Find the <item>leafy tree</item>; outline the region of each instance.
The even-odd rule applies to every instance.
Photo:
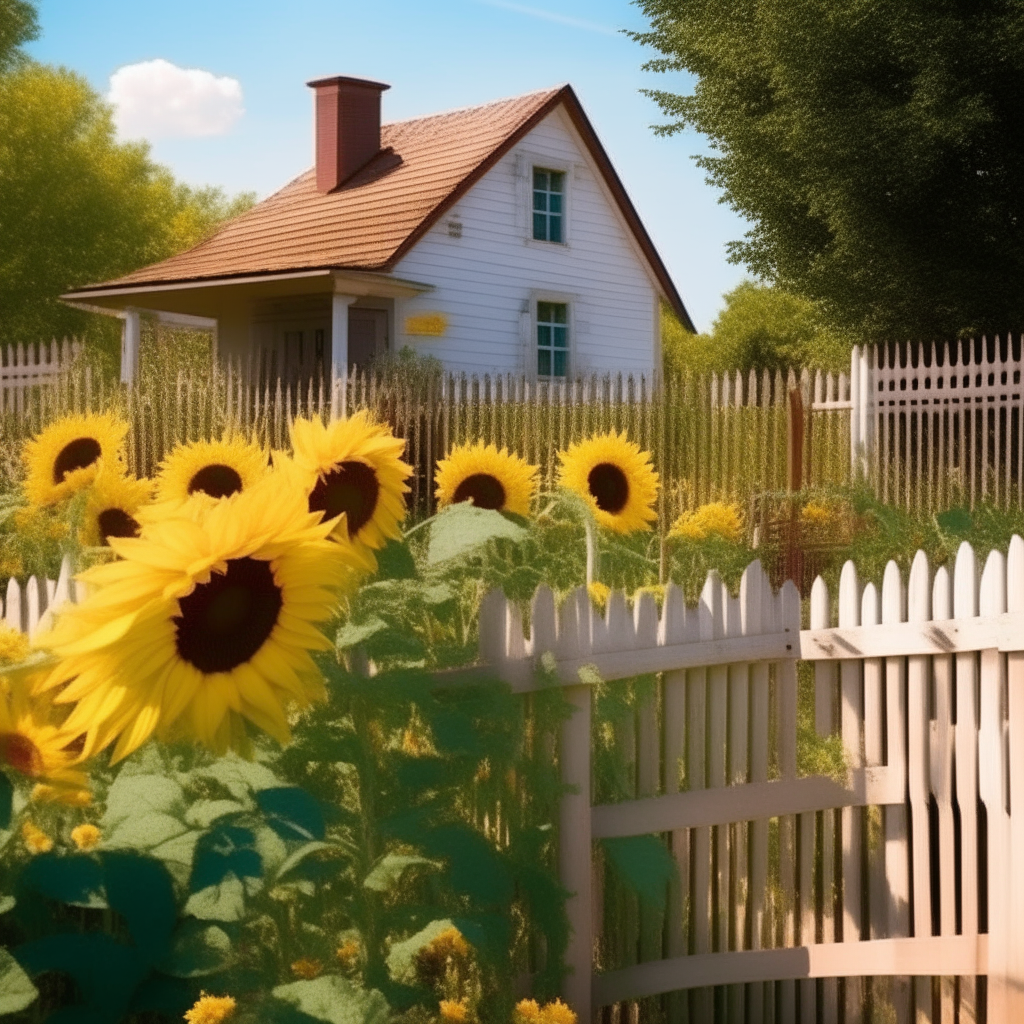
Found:
[[[194,245],[213,230],[220,221],[251,206],[254,197],[246,193],[229,200],[216,188],[193,189],[176,181],[168,170],[152,162],[145,142],[117,143],[110,109],[82,77],[68,70],[22,61],[0,76],[0,297],[0,341],[29,341],[83,331],[87,315],[62,305],[56,297],[70,288],[116,276]]]
[[[834,329],[823,320],[819,307],[809,300],[778,287],[746,280],[724,296],[725,304],[716,319],[709,334],[690,334],[677,323],[663,321],[663,344],[667,370],[688,369],[709,372],[768,370],[805,367],[837,372],[848,367],[851,338]]]
[[[0,0],[0,72],[25,59],[20,49],[22,44],[38,37],[38,23],[34,6],[25,0]]]
[[[1024,317],[1024,75],[1024,8],[1011,0],[932,4],[921,0],[637,0],[652,28],[634,37],[664,55],[645,66],[655,71],[690,71],[698,80],[690,96],[654,90],[650,93],[672,121],[655,129],[665,135],[692,127],[708,136],[714,153],[697,159],[728,204],[754,222],[744,240],[731,243],[731,260],[745,263],[756,275],[823,304],[832,321],[867,338],[891,339],[1021,327]]]

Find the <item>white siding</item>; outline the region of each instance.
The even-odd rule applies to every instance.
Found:
[[[394,276],[434,284],[436,291],[397,303],[396,346],[409,345],[422,354],[438,356],[449,369],[480,373],[535,371],[533,327],[527,333],[523,318],[539,292],[571,302],[573,375],[595,372],[653,373],[657,362],[658,295],[652,275],[568,118],[557,109],[496,165],[427,234],[395,268]],[[568,195],[567,245],[533,242],[530,227],[531,167],[544,164],[565,169]],[[448,329],[442,338],[412,337],[403,332],[407,316],[437,311],[447,315]],[[448,220],[462,221],[462,238],[448,237]]]

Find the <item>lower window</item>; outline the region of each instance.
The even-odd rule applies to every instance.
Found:
[[[564,377],[568,375],[568,307],[566,303],[539,301],[537,305],[537,376],[554,377]]]

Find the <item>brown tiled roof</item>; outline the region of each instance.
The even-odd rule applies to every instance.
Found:
[[[674,286],[571,88],[564,86],[470,108],[381,125],[381,154],[340,189],[325,194],[317,191],[315,169],[310,169],[191,249],[108,282],[77,288],[68,298],[126,286],[176,283],[327,268],[388,272],[442,214],[531,129],[560,104],[565,107],[604,176],[673,307],[687,325],[690,321]]]

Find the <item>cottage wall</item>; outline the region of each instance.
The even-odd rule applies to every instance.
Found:
[[[436,356],[450,369],[475,373],[536,372],[534,316],[537,298],[569,301],[571,316],[571,375],[611,372],[651,374],[660,364],[659,303],[655,282],[631,234],[566,114],[556,109],[495,166],[417,244],[394,269],[394,276],[434,284],[434,292],[396,303],[395,348],[408,345],[421,354]],[[531,228],[532,166],[566,169],[568,201],[567,245],[533,241]],[[429,313],[442,313],[447,321],[442,337],[409,333],[410,318]]]

